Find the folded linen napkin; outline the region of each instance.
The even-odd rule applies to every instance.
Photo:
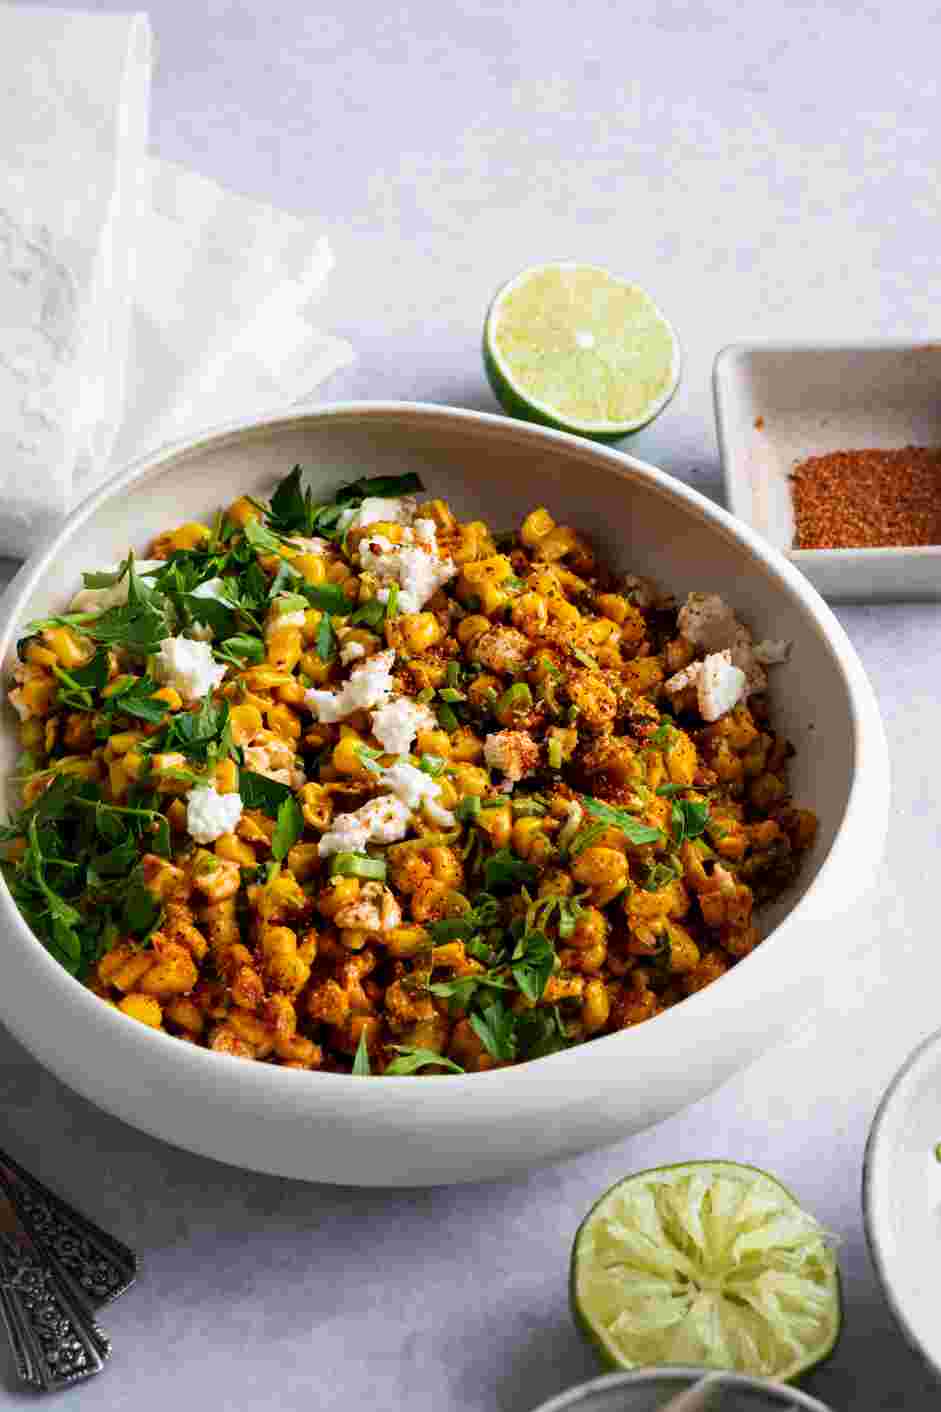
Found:
[[[146,15],[92,14],[0,4],[0,44],[5,71],[0,93],[0,467],[0,552],[21,557],[76,503],[119,465],[168,441],[236,417],[285,407],[308,398],[325,377],[352,361],[351,349],[309,322],[310,303],[322,292],[333,262],[328,243],[315,224],[224,191],[208,179],[146,155],[153,40]]]

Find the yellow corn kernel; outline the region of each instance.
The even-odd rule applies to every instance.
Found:
[[[266,644],[266,654],[267,662],[278,671],[288,673],[299,663],[302,653],[302,634],[298,627],[290,626],[275,628],[268,637]]]
[[[153,1028],[157,1029],[161,1028],[163,1012],[159,1003],[154,996],[137,993],[132,993],[124,997],[118,1004],[118,1009],[129,1017]]]
[[[456,636],[463,647],[468,648],[487,632],[491,629],[492,625],[486,617],[478,614],[471,614],[459,623]]]
[[[683,786],[691,785],[698,768],[698,760],[695,745],[685,732],[677,730],[672,732],[670,742],[664,752],[664,756],[671,782]]]
[[[230,713],[229,720],[233,743],[238,746],[245,746],[263,726],[263,719],[260,710],[252,704],[242,703],[232,707]]]
[[[614,593],[605,593],[597,596],[595,603],[597,610],[606,618],[619,625],[624,622],[627,616],[628,602],[622,595]]]
[[[183,704],[182,698],[177,690],[170,686],[164,686],[154,693],[151,699],[165,703],[169,710],[174,712],[180,710]]]
[[[292,679],[290,673],[268,665],[250,668],[241,674],[241,679],[250,691],[269,691],[279,686],[290,683]]]
[[[37,675],[25,682],[20,690],[21,701],[28,709],[33,716],[44,717],[49,714],[53,696],[56,690],[56,683],[55,678]]]
[[[335,877],[320,895],[317,901],[317,906],[322,915],[331,917],[342,908],[355,901],[359,894],[360,888],[358,879],[350,877]]]
[[[114,976],[134,953],[130,946],[123,945],[115,947],[100,958],[95,969],[98,980],[105,985],[110,985]]]
[[[593,846],[587,848],[572,862],[571,872],[576,881],[596,890],[596,900],[601,906],[622,891],[627,881],[628,867],[626,859],[620,851],[610,847]]]
[[[451,772],[451,777],[455,787],[461,797],[469,795],[483,796],[489,786],[489,773],[480,767],[462,762],[453,766]]]
[[[488,834],[495,846],[499,848],[505,846],[509,841],[512,829],[512,815],[509,803],[492,808],[484,808],[476,818],[476,822],[481,829]]]
[[[275,689],[275,694],[281,702],[293,706],[303,706],[305,697],[305,688],[299,680],[295,679]]]
[[[257,859],[253,849],[235,834],[231,833],[223,835],[214,842],[213,847],[215,854],[219,857],[238,863],[240,867],[252,868],[256,866]]]
[[[567,526],[556,526],[538,540],[536,547],[536,558],[542,561],[553,562],[564,557],[578,547],[578,537],[573,529]]]
[[[94,653],[94,647],[88,639],[80,637],[74,630],[64,625],[43,630],[42,636],[44,642],[55,655],[58,662],[67,671],[80,666],[89,661]]]
[[[284,740],[299,740],[302,732],[302,727],[300,719],[291,707],[283,703],[279,703],[269,707],[266,712],[267,725],[270,730]]]
[[[38,641],[31,641],[27,647],[25,655],[27,661],[35,665],[49,667],[60,664],[56,652],[47,647],[43,647]]]
[[[174,994],[185,994],[192,990],[198,979],[197,969],[189,950],[177,943],[171,943],[163,949],[152,966],[143,974],[138,984],[139,991],[149,995]]]
[[[303,786],[297,795],[305,821],[312,827],[322,832],[328,827],[333,815],[332,799],[322,784],[311,782]]]
[[[226,513],[226,517],[231,523],[239,528],[244,528],[247,523],[260,520],[260,512],[247,496],[242,496],[230,505]]]
[[[352,732],[343,736],[334,748],[331,759],[334,767],[340,774],[362,779],[370,779],[374,774],[364,764],[359,752],[363,747],[364,743],[360,737]]]
[[[523,522],[520,531],[521,542],[526,546],[531,548],[537,546],[555,527],[555,521],[544,507],[538,507],[529,513]]]
[[[428,612],[402,615],[388,623],[386,629],[387,641],[392,630],[400,634],[406,649],[410,654],[419,655],[438,643],[444,634],[435,614]]]
[[[480,599],[485,613],[493,610],[487,606],[488,600],[493,600],[495,592],[505,602],[507,595],[499,592],[500,587],[512,574],[512,567],[509,559],[504,555],[495,555],[489,558],[477,560],[466,564],[457,582],[456,591],[458,597],[463,603],[468,603],[475,597]]]
[[[581,614],[577,608],[566,599],[559,597],[547,599],[547,609],[549,617],[555,622],[573,626],[581,621]]]
[[[450,759],[456,762],[473,762],[481,758],[484,749],[483,742],[468,725],[454,732],[450,739]]]
[[[451,557],[457,564],[462,565],[481,558],[493,550],[492,540],[487,526],[483,522],[473,521],[459,527],[457,544],[453,547]]]
[[[459,859],[454,851],[450,847],[444,846],[433,846],[427,850],[427,857],[431,866],[432,874],[437,880],[447,883],[450,887],[459,887],[463,881],[463,870]]]
[[[451,757],[451,740],[447,733],[440,729],[427,729],[417,731],[415,752],[419,755],[428,754],[447,759]]]
[[[205,543],[211,536],[210,527],[194,522],[189,522],[171,531],[166,531],[155,538],[151,547],[151,557],[159,559],[167,558],[177,550],[191,550]]]
[[[663,668],[660,658],[653,656],[644,658],[637,658],[625,664],[622,670],[622,678],[626,685],[637,695],[652,694],[664,680]]]
[[[290,849],[287,855],[287,867],[300,882],[306,881],[318,871],[320,866],[319,844],[310,842],[298,842]]]
[[[275,822],[260,811],[252,810],[246,810],[238,824],[237,831],[239,837],[252,844],[270,844],[273,837]]]
[[[431,947],[431,940],[427,931],[422,926],[405,926],[393,928],[382,937],[389,955],[399,958],[411,957]]]
[[[331,675],[331,666],[329,662],[325,662],[314,652],[305,652],[302,656],[299,663],[301,672],[316,686],[322,685],[328,681]]]
[[[190,767],[186,757],[180,752],[156,753],[152,758],[151,772],[157,783],[158,790],[163,793],[186,794],[192,786],[192,782],[169,775],[168,771],[189,771]],[[133,767],[127,757],[124,762],[132,778],[137,778],[131,771]]]
[[[110,978],[110,983],[117,988],[125,992],[134,990],[142,976],[154,963],[155,958],[153,952],[143,952],[133,953],[125,959],[118,969],[113,972]]]
[[[223,794],[236,793],[238,789],[238,771],[234,761],[230,758],[226,758],[216,765],[214,773],[214,784],[218,793]]]
[[[600,979],[593,979],[588,981],[582,997],[581,1022],[587,1034],[597,1034],[607,1023],[610,1015],[611,1003],[606,987]]]
[[[193,1034],[198,1034],[202,1032],[205,1022],[202,1012],[193,1000],[184,996],[176,996],[166,1005],[164,1013],[166,1019]]]
[[[307,583],[317,586],[325,584],[327,576],[327,565],[323,556],[305,552],[293,556],[291,561],[292,567],[299,572]]]
[[[164,812],[173,831],[179,833],[185,832],[187,825],[187,811],[186,806],[182,799],[175,798],[165,807]]]
[[[544,831],[544,819],[534,816],[527,816],[516,820],[512,827],[512,849],[520,858],[537,860],[547,856],[552,846]]]
[[[525,592],[514,600],[511,612],[511,620],[514,626],[530,637],[539,636],[545,629],[549,618],[548,604],[545,598],[534,592]]]
[[[136,731],[125,731],[109,736],[108,744],[115,756],[125,755],[130,751],[144,738],[142,732]]]

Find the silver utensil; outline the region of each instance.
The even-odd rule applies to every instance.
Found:
[[[0,1149],[0,1193],[5,1194],[26,1230],[54,1272],[71,1292],[94,1308],[100,1308],[120,1296],[133,1284],[139,1269],[137,1257],[127,1246],[106,1233],[46,1187]]]
[[[0,1193],[0,1317],[8,1333],[19,1379],[40,1390],[59,1389],[98,1373],[110,1355],[110,1342],[93,1321],[88,1305],[60,1281],[27,1230],[10,1200]]]

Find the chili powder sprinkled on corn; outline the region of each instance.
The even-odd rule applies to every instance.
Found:
[[[844,450],[808,458],[798,464],[791,478],[796,527],[794,547],[800,549],[941,545],[941,448],[910,447],[888,450]]]

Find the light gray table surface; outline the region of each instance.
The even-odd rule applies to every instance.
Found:
[[[605,264],[645,283],[677,325],[687,351],[686,381],[674,405],[630,449],[721,499],[708,378],[718,348],[739,337],[939,336],[937,70],[941,16],[926,0],[883,6],[801,0],[640,0],[634,5],[556,0],[405,0],[389,8],[342,0],[151,0],[160,56],[153,106],[154,148],[250,195],[324,219],[338,258],[322,320],[355,343],[359,359],[324,395],[422,399],[493,410],[478,356],[481,321],[491,292],[508,276],[543,257],[568,256]],[[838,611],[881,697],[894,763],[894,799],[887,857],[865,898],[840,925],[855,929],[854,963],[829,981],[826,1007],[793,1040],[690,1111],[618,1147],[501,1184],[403,1193],[323,1188],[240,1172],[165,1146],[100,1113],[38,1067],[12,1039],[0,1034],[4,1145],[143,1254],[141,1283],[104,1318],[116,1344],[112,1368],[62,1401],[76,1412],[204,1408],[524,1412],[595,1370],[569,1319],[566,1283],[569,1243],[585,1209],[617,1176],[649,1165],[711,1154],[757,1163],[780,1175],[837,1235],[846,1296],[846,1332],[834,1358],[807,1382],[809,1392],[854,1412],[927,1406],[938,1394],[894,1327],[867,1258],[859,1202],[862,1150],[876,1102],[905,1054],[941,1021],[934,869],[941,811],[936,777],[941,629],[936,606],[841,607]],[[27,1406],[5,1372],[0,1404]]]

